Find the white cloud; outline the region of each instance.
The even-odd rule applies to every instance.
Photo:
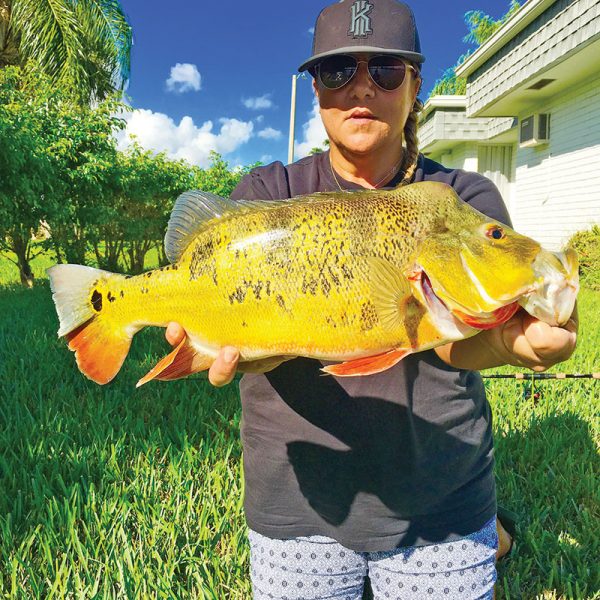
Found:
[[[170,76],[166,82],[167,90],[177,93],[181,93],[189,91],[199,91],[201,88],[201,76],[195,64],[185,63],[177,63],[175,66],[171,67]]]
[[[144,148],[159,152],[164,151],[170,158],[177,159],[183,158],[194,164],[205,167],[210,163],[209,155],[212,150],[224,155],[235,151],[252,137],[254,125],[251,121],[247,122],[232,118],[223,118],[219,120],[220,128],[218,132],[213,131],[213,121],[206,121],[197,127],[191,117],[185,115],[177,125],[168,115],[144,109],[138,109],[123,116],[127,123],[126,128],[117,135],[119,149],[123,149],[129,145],[131,135],[135,136],[136,141]]]
[[[316,28],[312,27],[308,29],[308,32],[310,35],[314,35],[315,29]]]
[[[303,138],[301,142],[295,141],[295,158],[298,159],[307,156],[312,148],[317,147],[324,148],[324,141],[328,137],[322,122],[319,112],[319,106],[316,97],[313,101],[313,107],[308,121],[304,123],[302,127],[303,131]]]
[[[257,133],[258,137],[265,139],[280,140],[283,136],[282,132],[271,127],[267,127]]]
[[[272,108],[274,106],[271,98],[271,94],[265,94],[258,97],[243,98],[242,102],[246,108],[253,110],[260,110]]]
[[[260,124],[261,123],[264,121],[264,115],[257,115],[259,116],[255,117],[255,122]]]
[[[265,154],[260,157],[259,161],[264,164],[268,164],[272,162],[273,158],[273,156],[269,154]]]

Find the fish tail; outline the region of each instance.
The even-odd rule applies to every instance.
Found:
[[[106,300],[104,292],[107,280],[115,281],[125,276],[81,265],[59,264],[47,270],[60,325],[58,335],[67,339],[69,347],[75,354],[79,369],[90,379],[100,384],[105,384],[112,380],[118,372],[129,350],[132,338],[137,329],[106,315]]]

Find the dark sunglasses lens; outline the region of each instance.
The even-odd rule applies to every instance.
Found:
[[[320,80],[323,86],[329,89],[339,89],[349,81],[356,71],[357,65],[356,60],[349,56],[333,56],[325,59],[318,64],[318,72]]]
[[[373,80],[377,85],[385,90],[390,91],[398,88],[403,83],[406,72],[406,65],[401,59],[391,56],[378,56],[369,60],[368,67],[370,75]]]

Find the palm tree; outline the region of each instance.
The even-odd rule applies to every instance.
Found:
[[[10,65],[23,65],[29,62],[33,64],[58,84],[70,86],[83,103],[102,99],[115,90],[122,89],[129,76],[132,39],[131,28],[118,0],[0,0],[0,68]]]

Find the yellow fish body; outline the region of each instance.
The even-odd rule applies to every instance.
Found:
[[[556,325],[565,322],[571,314],[577,291],[577,262],[573,253],[549,253],[536,242],[486,217],[461,201],[451,187],[441,183],[425,182],[387,191],[375,190],[346,193],[322,193],[281,201],[235,203],[203,192],[188,192],[179,197],[169,223],[164,247],[172,264],[131,278],[79,265],[57,265],[48,270],[60,323],[59,336],[65,335],[83,373],[100,384],[110,381],[120,369],[134,333],[146,325],[163,326],[177,320],[187,332],[186,339],[142,380],[175,379],[208,367],[225,344],[239,348],[242,363],[298,356],[345,362],[324,369],[339,376],[375,373],[390,367],[407,354],[467,337],[509,319],[521,304],[534,315]]]

